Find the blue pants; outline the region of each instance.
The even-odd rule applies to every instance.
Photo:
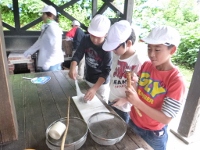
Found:
[[[51,67],[47,70],[43,70],[42,67],[40,71],[42,72],[53,71],[57,71],[62,70],[61,64],[60,63],[53,66],[49,66]]]
[[[129,113],[125,112],[124,112],[120,110],[115,107],[111,106],[114,111],[128,124],[128,123],[130,119],[130,117]],[[110,102],[109,103],[110,105]]]
[[[138,127],[134,124],[132,120],[130,118],[128,125],[129,123],[129,125],[134,132],[142,137],[154,150],[166,150],[166,145],[168,140],[167,125],[160,130],[154,131],[150,130],[146,130]]]

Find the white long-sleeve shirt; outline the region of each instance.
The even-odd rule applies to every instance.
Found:
[[[31,55],[37,51],[38,50],[39,50],[38,61],[37,66],[40,67],[44,68],[48,68],[55,65],[63,62],[64,60],[64,58],[62,48],[62,34],[63,34],[62,30],[59,26],[55,21],[51,21],[51,22],[42,26],[42,31],[40,36],[36,42],[25,52],[27,52]]]

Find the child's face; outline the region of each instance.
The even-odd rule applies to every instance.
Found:
[[[126,46],[124,47],[123,45],[127,44],[124,42],[125,43],[121,43],[118,47],[113,50],[114,53],[119,56],[123,55],[126,51]]]
[[[46,23],[48,18],[47,14],[45,13],[42,14],[42,19],[44,23]]]
[[[153,65],[157,66],[162,65],[166,65],[164,64],[168,65],[170,63],[170,59],[173,54],[176,50],[175,46],[169,49],[166,45],[161,44],[157,45],[154,45],[148,44],[148,55],[150,59],[153,64]]]
[[[133,48],[131,48],[132,46],[132,42],[133,41],[129,40],[128,41],[121,43],[118,47],[113,50],[114,53],[119,56],[123,55],[127,52]]]
[[[104,40],[105,40],[105,36],[103,37],[97,37],[91,34],[90,33],[90,38],[93,44],[98,46],[103,44]]]

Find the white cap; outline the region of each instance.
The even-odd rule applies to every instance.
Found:
[[[103,37],[107,34],[110,27],[111,22],[110,21],[108,18],[102,15],[99,14],[97,15],[92,19],[90,24],[88,28],[88,32],[93,35],[97,37]]]
[[[124,42],[130,37],[132,30],[131,26],[129,22],[125,20],[121,20],[121,21],[115,23],[111,26],[105,41],[102,48],[103,48],[103,50],[107,51],[111,51],[118,47],[120,44]]]
[[[75,19],[72,23],[72,25],[80,26],[80,23],[76,20]]]
[[[168,46],[170,44],[175,45],[177,48],[180,42],[180,37],[179,33],[176,29],[169,26],[159,26],[154,28],[153,28],[149,35],[145,38],[144,38],[141,40],[148,44],[163,44]]]
[[[55,16],[57,16],[57,14],[56,10],[53,6],[49,5],[45,5],[47,6],[44,6],[41,12],[49,12],[53,14]]]

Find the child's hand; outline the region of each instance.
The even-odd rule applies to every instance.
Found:
[[[136,106],[137,108],[137,104],[141,101],[140,100],[138,96],[137,91],[133,88],[135,87],[131,87],[126,89],[128,90],[126,92],[125,90],[127,100],[132,104]]]
[[[75,66],[75,68],[71,67],[70,66],[70,70],[68,74],[70,78],[76,80],[77,75],[76,68]]]
[[[112,106],[116,107],[114,106],[118,107],[116,106],[122,106],[126,103],[128,102],[126,98],[117,98],[119,99],[115,99],[114,102],[115,102]]]
[[[96,93],[96,91],[93,87],[89,89],[85,95],[84,98],[86,101],[91,101],[94,97]]]

